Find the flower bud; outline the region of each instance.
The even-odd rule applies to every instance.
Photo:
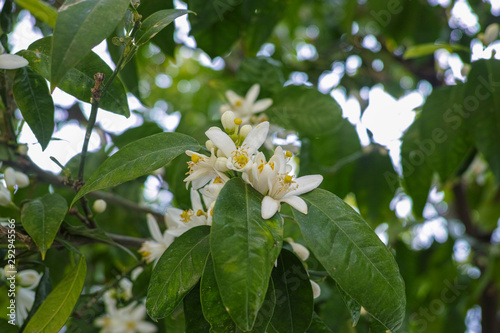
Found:
[[[13,168],[9,167],[4,171],[4,177],[6,184],[8,188],[14,187],[16,183],[15,171]]]
[[[21,56],[17,55],[9,54],[1,54],[0,57],[0,68],[3,69],[15,69],[23,67],[28,65],[29,63],[26,59]]]
[[[15,268],[11,268],[11,266],[12,265],[8,264],[3,268],[3,274],[6,278],[10,278],[11,276],[15,275]]]
[[[163,176],[165,172],[165,169],[162,167],[153,171],[153,175],[158,176]]]
[[[6,206],[10,204],[11,200],[11,194],[9,190],[3,186],[4,185],[0,183],[0,206]]]
[[[321,289],[319,285],[315,282],[311,280],[310,281],[312,287],[313,293],[313,298],[315,299],[319,297],[321,293]]]
[[[29,186],[30,182],[30,181],[27,175],[21,172],[17,172],[16,170],[15,175],[15,181],[19,188],[23,188]]]
[[[218,157],[215,164],[215,169],[221,172],[225,172],[229,170],[227,167],[227,163],[228,159],[225,157]]]
[[[210,151],[212,151],[213,148],[215,150],[217,148],[214,143],[210,140],[207,140],[205,144],[206,148]]]
[[[461,75],[465,77],[467,76],[470,71],[471,67],[469,64],[464,64],[464,65],[461,70]]]
[[[301,260],[306,261],[308,258],[310,254],[310,253],[306,247],[301,244],[297,243],[294,242],[291,238],[287,238],[286,240],[291,246],[293,250]]]
[[[486,29],[484,33],[483,40],[484,45],[487,46],[498,39],[499,35],[500,27],[498,23],[494,23],[489,25]]]
[[[227,111],[222,115],[221,120],[221,122],[226,131],[230,131],[234,130],[235,126],[236,125],[234,121],[236,117],[232,111]]]
[[[244,137],[245,139],[246,137],[252,129],[252,126],[250,125],[245,125],[241,127],[239,132],[240,136]]]
[[[28,146],[23,144],[24,145],[19,145],[18,148],[18,153],[21,155],[26,156],[28,151]]]
[[[103,199],[99,199],[95,201],[93,205],[93,209],[95,213],[101,213],[105,211],[107,206],[107,205],[106,201],[102,200]]]

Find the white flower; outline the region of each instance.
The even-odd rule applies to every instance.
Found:
[[[155,218],[151,214],[147,214],[147,219],[148,227],[153,240],[149,240],[143,243],[139,251],[148,264],[153,261],[157,262],[158,260],[171,243],[173,242],[174,238],[171,234],[167,233],[166,231],[162,234]]]
[[[181,235],[188,230],[194,227],[202,225],[209,225],[209,220],[207,214],[203,209],[200,196],[196,190],[191,189],[191,197],[192,209],[187,210],[183,210],[175,208],[168,208],[167,213],[165,217],[168,228],[166,232],[173,236],[177,237]]]
[[[289,175],[290,167],[286,164],[285,155],[279,146],[275,151],[275,155],[279,155],[276,161],[274,177],[269,180],[269,190],[262,202],[261,213],[263,218],[267,219],[273,216],[279,210],[281,201],[287,203],[300,212],[307,215],[307,205],[304,200],[298,196],[314,189],[320,185],[323,179],[322,175],[308,175],[297,178],[293,175]]]
[[[9,190],[1,183],[0,184],[0,206],[6,206],[10,204],[11,202],[11,194]]]
[[[262,100],[256,100],[259,94],[260,90],[260,84],[254,84],[249,90],[244,98],[238,95],[234,92],[230,90],[226,92],[226,96],[230,104],[223,105],[220,110],[222,114],[223,113],[229,110],[232,110],[238,118],[241,118],[243,123],[248,123],[253,115],[256,113],[262,112],[271,106],[273,102],[271,98],[260,99]]]
[[[29,63],[26,59],[21,56],[9,54],[4,54],[0,55],[0,69],[15,69],[23,67],[28,65]]]
[[[16,279],[17,284],[16,293],[16,319],[17,325],[22,326],[30,311],[33,305],[35,298],[35,291],[34,289],[38,286],[41,276],[39,273],[32,269],[29,269],[18,272]],[[9,274],[4,270],[4,275]]]
[[[262,122],[253,128],[244,139],[241,146],[237,146],[235,142],[228,134],[223,132],[219,127],[211,127],[206,133],[207,136],[224,155],[227,159],[227,168],[240,172],[243,172],[251,168],[253,155],[265,141],[269,128],[269,122]]]
[[[10,167],[8,167],[4,172],[4,177],[6,184],[8,188],[12,188],[17,185],[19,188],[23,188],[29,186],[30,183],[27,175],[21,172],[17,171]]]
[[[106,315],[98,318],[94,321],[95,325],[102,328],[100,332],[105,333],[152,333],[157,331],[157,327],[151,323],[144,320],[146,313],[146,309],[144,304],[133,302],[124,308],[116,309],[116,300],[111,297],[111,293],[107,292],[104,296],[104,301],[106,308]]]
[[[99,199],[95,201],[93,205],[93,209],[95,213],[102,213],[106,210],[107,206],[107,205],[106,201],[102,199]]]
[[[294,242],[293,239],[289,238],[284,239],[290,244],[294,252],[300,257],[302,261],[306,261],[309,257],[310,253],[308,249],[304,246],[301,244]]]
[[[185,153],[192,158],[188,163],[188,169],[189,167],[188,176],[184,180],[186,184],[187,189],[192,181],[192,188],[197,189],[202,187],[212,180],[218,178],[225,183],[229,178],[224,173],[228,169],[222,167],[218,157],[215,154],[214,149],[211,149],[211,155],[210,157],[188,150]]]
[[[310,281],[313,292],[313,298],[315,299],[319,297],[321,293],[321,289],[319,285],[315,282],[311,280]]]

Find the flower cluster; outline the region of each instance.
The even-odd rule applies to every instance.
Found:
[[[237,95],[234,91],[230,90],[226,91],[226,97],[229,103],[221,106],[220,111],[222,115],[227,111],[233,111],[241,119],[244,124],[250,123],[252,119],[254,124],[259,118],[254,115],[261,112],[269,108],[273,103],[272,99],[268,98],[257,100],[260,90],[260,84],[254,84],[247,93],[245,97]]]
[[[188,189],[191,184],[191,209],[183,210],[176,208],[169,208],[165,217],[167,228],[164,233],[161,232],[157,222],[152,215],[148,215],[148,226],[153,239],[144,242],[139,251],[147,262],[157,261],[174,239],[193,227],[212,224],[213,208],[219,193],[224,185],[230,178],[239,176],[264,196],[261,205],[261,215],[263,219],[269,219],[279,211],[281,202],[287,203],[300,212],[307,214],[307,204],[298,196],[319,186],[323,179],[322,175],[312,175],[297,177],[292,173],[291,161],[294,155],[278,146],[269,160],[259,150],[269,136],[269,121],[263,121],[254,126],[247,124],[253,114],[264,110],[272,104],[272,99],[255,101],[260,89],[258,85],[253,85],[245,99],[230,91],[226,94],[231,103],[230,107],[238,111],[225,111],[221,116],[222,129],[218,127],[211,127],[205,133],[209,139],[205,144],[209,155],[188,150],[186,153],[189,157],[187,176],[184,180]]]

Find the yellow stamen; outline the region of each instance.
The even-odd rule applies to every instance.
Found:
[[[182,222],[187,223],[191,221],[191,217],[193,214],[194,213],[190,210],[185,210],[180,214],[181,220]]]
[[[213,218],[213,209],[210,210],[210,214]]]
[[[285,155],[287,158],[291,158],[293,155],[290,151],[286,151]]]
[[[143,251],[141,252],[140,250],[142,257],[144,257],[144,258],[149,256],[151,253],[148,251]]]
[[[206,216],[206,213],[204,212],[200,209],[199,209],[196,214],[198,216],[202,216],[202,215]]]
[[[248,157],[244,155],[241,155],[237,157],[237,163],[243,166],[245,166],[248,162],[249,161]]]
[[[135,322],[129,321],[126,322],[126,327],[129,329],[135,329],[136,327],[136,326]]]
[[[236,125],[241,125],[242,123],[242,119],[240,118],[236,118],[235,117],[234,122]]]
[[[269,163],[269,164],[272,170],[274,170],[275,164],[274,166],[274,162],[273,162]]]
[[[293,176],[287,175],[284,178],[284,182],[285,184],[289,184],[292,183]]]
[[[262,172],[265,165],[265,163],[261,163],[258,167],[258,169],[261,173]]]
[[[219,183],[223,183],[222,179],[220,178],[222,177],[216,177],[214,181],[214,183],[217,183],[215,184]]]
[[[237,100],[235,103],[235,106],[238,107],[242,106],[243,104],[241,100]]]
[[[191,156],[191,161],[195,163],[197,163],[200,159],[200,157],[198,155],[194,154]]]

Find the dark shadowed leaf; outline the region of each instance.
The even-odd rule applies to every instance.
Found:
[[[25,120],[30,127],[44,150],[47,146],[51,139],[54,128],[54,104],[46,82],[44,78],[30,67],[26,66],[18,69],[15,76],[13,86],[13,91],[16,102]]]
[[[314,302],[313,301],[313,293],[308,275],[301,261],[290,251],[283,249],[277,261],[277,267],[273,269],[272,276],[276,294],[276,305],[271,323],[274,329],[280,333],[297,333],[306,331],[312,319]]]
[[[200,282],[184,297],[183,303],[185,319],[185,333],[201,333],[210,331],[210,325],[205,319],[203,315],[202,308],[200,301]]]
[[[24,230],[26,230],[40,250],[42,255],[43,260],[46,252],[53,242],[61,224],[67,212],[68,208],[66,200],[58,194],[48,194],[44,196],[28,202],[22,207],[21,218]]]

